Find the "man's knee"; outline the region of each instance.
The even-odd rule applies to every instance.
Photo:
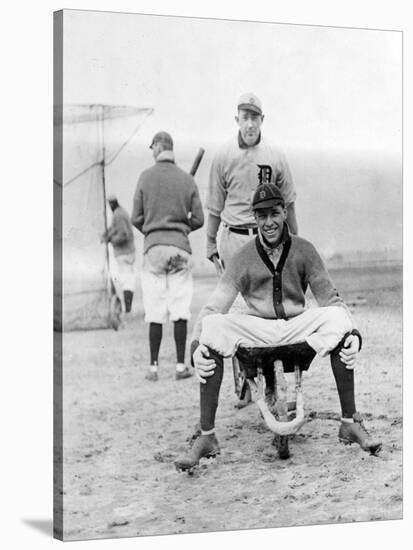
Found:
[[[225,315],[221,314],[212,314],[205,317],[202,321],[202,329],[201,340],[205,340],[204,342],[207,346],[214,347],[218,350],[220,350],[220,346],[219,343],[223,337],[227,334],[228,330],[227,320]],[[213,346],[216,342],[217,347]]]
[[[202,329],[208,331],[212,330],[216,331],[220,330],[225,327],[226,321],[225,315],[220,313],[205,316],[202,322]]]
[[[350,318],[347,312],[344,308],[336,306],[330,306],[328,307],[322,308],[325,320],[325,322],[334,325],[337,331],[344,332],[342,333],[351,331],[352,327],[352,323]]]
[[[212,314],[205,317],[202,322],[202,330],[200,338],[200,342],[224,356],[228,356],[232,354],[235,344],[234,336],[231,330],[229,330],[229,326],[226,315],[220,314]]]

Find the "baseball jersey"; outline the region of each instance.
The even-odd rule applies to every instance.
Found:
[[[296,201],[296,194],[291,175],[286,158],[283,152],[267,143],[262,136],[257,144],[251,147],[241,147],[238,136],[229,142],[216,154],[211,167],[206,203],[207,209],[214,215],[220,217],[223,222],[230,226],[237,227],[255,227],[256,225],[251,208],[252,196],[257,186],[261,183],[273,183],[278,186],[284,198],[286,206]]]

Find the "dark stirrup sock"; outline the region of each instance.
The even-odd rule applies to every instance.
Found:
[[[162,324],[156,323],[150,323],[149,328],[149,333],[150,355],[150,364],[153,365],[158,363],[158,358],[162,337]]]
[[[345,363],[342,362],[338,354],[343,347],[339,346],[330,353],[330,358],[331,364],[337,387],[342,411],[342,418],[351,418],[356,411],[354,385],[354,371],[351,369],[347,369]]]
[[[174,336],[176,348],[177,359],[177,363],[185,363],[185,350],[187,334],[187,320],[180,319],[174,322]]]
[[[128,313],[131,311],[133,298],[133,292],[125,289],[124,294],[125,312]]]
[[[201,429],[205,431],[212,430],[215,426],[215,416],[218,405],[219,393],[223,377],[224,364],[223,357],[215,351],[208,347],[210,357],[215,360],[216,364],[213,376],[205,378],[206,382],[205,384],[200,383],[200,421]]]

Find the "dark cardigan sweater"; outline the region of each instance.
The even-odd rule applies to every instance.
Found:
[[[287,227],[284,233],[284,266],[278,264],[277,269],[268,267],[271,263],[260,242],[258,236],[246,244],[232,257],[213,294],[198,316],[191,339],[197,341],[201,332],[202,318],[207,315],[215,313],[227,313],[235,299],[237,294],[241,293],[248,307],[248,314],[270,319],[282,318],[287,319],[297,316],[305,311],[305,293],[309,286],[319,306],[336,306],[343,307],[352,319],[351,313],[335,288],[322,260],[315,248],[310,242],[300,237],[288,234]],[[276,285],[273,276],[274,271],[277,278]]]

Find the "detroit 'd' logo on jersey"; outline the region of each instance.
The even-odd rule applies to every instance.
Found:
[[[272,171],[272,170],[271,166],[267,165],[257,165],[258,167],[258,184],[260,184],[271,183]]]

